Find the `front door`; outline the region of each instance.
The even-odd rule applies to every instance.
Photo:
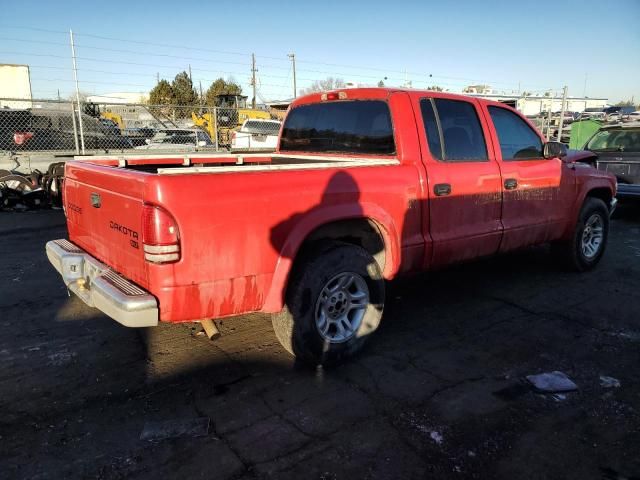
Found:
[[[496,253],[500,245],[502,230],[501,219],[502,187],[499,166],[490,150],[485,139],[488,132],[480,120],[477,101],[464,101],[437,94],[430,98],[416,98],[423,123],[419,133],[421,140],[422,155],[427,173],[429,198],[428,223],[433,246],[431,259],[427,259],[428,266],[437,267],[469,259]]]
[[[540,135],[517,113],[510,109],[495,105],[489,105],[485,111],[488,119],[493,123],[495,130],[493,141],[502,172],[503,205],[502,220],[504,231],[500,252],[522,247],[546,242],[559,238],[567,227],[573,205],[571,199],[575,198],[575,185],[573,171],[559,158],[544,159],[543,154],[543,141]]]

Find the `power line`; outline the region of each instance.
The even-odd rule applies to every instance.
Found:
[[[436,79],[451,80],[458,80],[472,83],[477,82],[477,78],[467,77],[455,77],[419,72],[402,71],[385,68],[348,64],[334,63],[305,60],[296,60],[300,63],[311,65],[320,65],[364,71],[372,71],[405,75],[409,75],[413,77],[427,77],[431,79],[427,83]],[[76,36],[128,43],[168,48],[187,49],[193,51],[243,56],[248,57],[252,54],[246,53],[202,48],[189,46],[165,44],[146,41],[142,41],[90,34],[75,33]],[[141,55],[199,61],[207,63],[221,63],[247,65],[243,62],[234,62],[226,60],[213,60],[208,58],[192,57],[162,53],[143,52],[125,49],[119,49],[81,44],[75,47],[118,53],[127,53],[135,55]],[[335,75],[345,77],[377,78],[378,75],[358,73],[350,73],[322,70],[300,69],[305,72]],[[68,46],[60,42],[50,42],[37,40],[2,37],[3,40],[23,41],[24,42]],[[54,33],[64,33],[59,31],[26,27],[18,27],[14,26],[11,28],[33,30]],[[486,79],[482,82],[498,85],[516,86],[509,83],[496,80]],[[281,57],[277,57],[260,55],[260,57],[280,61],[286,61]],[[261,65],[265,68],[269,68],[285,70],[286,67],[271,65]],[[538,85],[527,85],[531,87],[542,87]]]

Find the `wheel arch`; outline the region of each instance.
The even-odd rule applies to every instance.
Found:
[[[297,262],[303,261],[318,243],[327,240],[340,241],[360,246],[371,253],[380,267],[384,278],[393,278],[399,269],[400,249],[397,230],[391,216],[377,205],[361,203],[347,207],[343,205],[319,209],[302,219],[288,235],[287,240],[279,255],[270,288],[264,303],[263,312],[278,312],[284,307],[284,297],[291,272]]]

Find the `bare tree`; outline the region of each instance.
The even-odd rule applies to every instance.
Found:
[[[317,92],[327,91],[346,87],[345,86],[345,82],[340,78],[328,77],[323,80],[317,80],[312,83],[309,87],[300,90],[300,94],[304,95]]]

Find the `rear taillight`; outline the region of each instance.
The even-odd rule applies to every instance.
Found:
[[[15,132],[13,137],[14,139],[14,143],[17,145],[22,145],[33,137],[35,135],[31,132]]]
[[[231,135],[232,140],[235,140],[237,136],[237,132],[235,131],[233,131]]]
[[[176,222],[171,215],[160,207],[149,205],[143,207],[142,221],[143,245],[145,260],[154,263],[171,263],[180,260],[180,239],[178,227]]]

